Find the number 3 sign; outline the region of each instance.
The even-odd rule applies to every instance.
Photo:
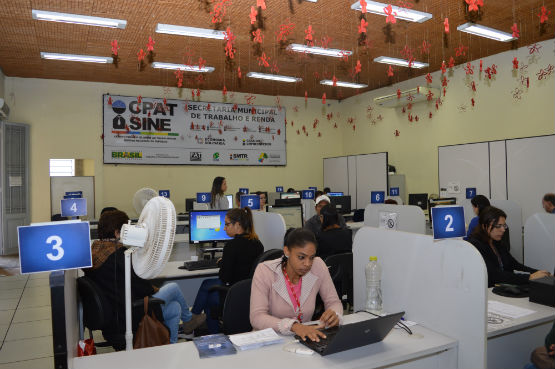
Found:
[[[90,241],[90,231],[88,222],[79,222],[71,221],[67,222],[46,223],[38,225],[24,226],[18,227],[18,236],[21,274],[50,271],[92,267]]]
[[[465,232],[464,210],[462,206],[440,206],[431,208],[432,216],[432,222],[434,239],[440,239],[464,237],[466,233]]]

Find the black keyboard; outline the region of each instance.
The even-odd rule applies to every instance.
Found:
[[[218,268],[217,261],[217,259],[210,259],[208,260],[189,261],[183,263],[185,264],[179,269],[186,269],[190,271],[207,269]]]
[[[324,350],[331,341],[338,331],[339,325],[334,327],[325,329],[320,329],[326,336],[326,338],[320,338],[319,342],[310,340],[308,336],[305,342],[306,346],[319,353],[323,352]],[[295,334],[295,338],[301,341],[301,338]]]

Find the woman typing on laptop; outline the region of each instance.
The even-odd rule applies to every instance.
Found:
[[[342,319],[343,308],[325,263],[316,254],[316,241],[312,232],[304,229],[295,229],[286,238],[283,258],[267,261],[258,265],[253,278],[251,293],[250,312],[250,321],[253,328],[258,329],[272,328],[277,332],[283,334],[296,334],[304,340],[309,339],[318,342],[320,337],[325,338],[325,334],[318,330],[320,328],[337,326]],[[320,319],[320,325],[306,325],[302,324],[311,320],[314,313],[317,293],[321,295],[325,310]]]

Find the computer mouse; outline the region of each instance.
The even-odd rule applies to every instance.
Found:
[[[516,286],[512,286],[508,285],[506,286],[504,286],[504,290],[507,294],[508,293],[515,295],[520,295],[522,292],[520,288]]]

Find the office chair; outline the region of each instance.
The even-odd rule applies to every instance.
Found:
[[[331,277],[339,297],[344,304],[347,303],[351,308],[353,305],[353,255],[351,251],[339,254],[331,255],[326,258],[325,262],[328,267]]]
[[[281,249],[269,249],[262,253],[254,262],[250,274],[251,278],[253,277],[255,270],[258,265],[259,264],[265,261],[280,258],[283,256],[283,250]]]
[[[77,281],[79,303],[82,307],[83,313],[83,327],[89,329],[89,338],[93,337],[92,330],[101,330],[104,338],[107,342],[95,342],[96,347],[102,347],[111,346],[117,351],[125,350],[125,332],[118,332],[114,320],[115,313],[113,307],[97,284],[90,278],[86,276],[81,276]],[[143,299],[138,299],[132,302],[132,332],[136,332],[138,325],[144,314],[143,305]],[[161,299],[149,297],[149,313],[153,311],[159,321],[164,322],[160,305],[165,302]]]
[[[252,331],[249,314],[250,312],[250,299],[252,279],[245,279],[234,284],[228,291],[224,302],[222,318],[222,332],[228,335]]]

